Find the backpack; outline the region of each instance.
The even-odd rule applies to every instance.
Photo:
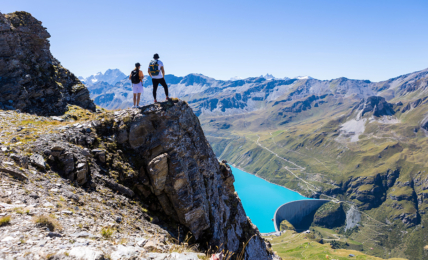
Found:
[[[131,81],[133,84],[137,84],[140,83],[139,71],[137,68],[135,71],[134,69],[131,73]]]
[[[151,61],[149,66],[150,74],[151,76],[155,76],[159,75],[159,68],[158,61],[156,60],[152,60],[154,61]]]

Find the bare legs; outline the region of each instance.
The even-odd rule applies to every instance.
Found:
[[[138,107],[139,105],[141,93],[134,93],[133,95],[133,99],[134,107]]]

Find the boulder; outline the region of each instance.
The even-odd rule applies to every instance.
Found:
[[[155,130],[153,127],[152,123],[148,117],[144,115],[138,115],[131,125],[129,135],[129,143],[132,148],[137,148],[144,144],[146,140],[147,134]]]
[[[165,187],[165,183],[168,175],[168,154],[164,153],[156,157],[152,160],[150,162],[148,166],[148,173],[151,180],[152,186],[154,190],[155,195],[160,195],[163,191]]]
[[[42,169],[45,169],[46,167],[45,161],[43,157],[39,154],[34,154],[30,156],[30,160],[33,165]]]
[[[76,178],[77,181],[79,185],[82,185],[86,183],[87,182],[88,166],[86,162],[81,162],[83,163],[78,163],[77,167]]]

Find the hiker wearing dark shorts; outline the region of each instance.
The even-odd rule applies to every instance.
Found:
[[[139,103],[141,94],[143,91],[143,85],[142,83],[144,76],[142,71],[140,71],[140,63],[136,63],[135,66],[135,68],[131,73],[129,77],[129,78],[132,82],[133,92],[133,101],[134,105],[133,108],[139,107]]]
[[[154,60],[150,62],[148,70],[148,74],[151,76],[153,85],[153,94],[155,104],[157,101],[156,95],[158,86],[160,84],[163,86],[167,100],[169,99],[168,92],[168,87],[164,78],[165,72],[163,63],[159,60],[159,56],[156,52],[156,54],[154,54]]]

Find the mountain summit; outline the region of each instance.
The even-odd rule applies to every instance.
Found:
[[[97,74],[93,75],[90,76],[86,78],[80,77],[79,78],[85,85],[92,86],[97,83],[102,82],[103,82],[107,83],[111,85],[115,85],[118,82],[126,78],[127,76],[122,72],[118,69],[109,69],[104,73],[98,72]]]
[[[50,45],[48,39],[50,35],[39,21],[26,12],[17,12],[10,14],[0,14],[0,108],[9,109],[18,109],[22,111],[42,115],[56,115],[63,114],[67,109],[67,104],[74,104],[91,110],[95,110],[95,105],[89,96],[89,92],[83,84],[69,71],[61,66],[60,62],[52,56],[49,49]]]

